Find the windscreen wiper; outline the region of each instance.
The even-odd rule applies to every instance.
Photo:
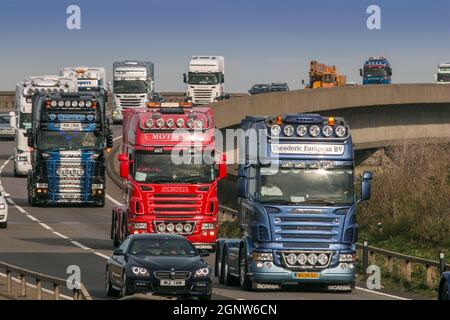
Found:
[[[326,200],[318,199],[310,199],[302,202],[300,203],[307,204],[322,204],[329,205],[331,206],[336,204],[335,202]]]

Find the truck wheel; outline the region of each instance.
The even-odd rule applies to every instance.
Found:
[[[7,222],[4,222],[0,223],[0,229],[6,229],[7,227]]]
[[[239,267],[240,265],[239,272],[239,280],[241,289],[245,290],[246,291],[250,291],[252,288],[252,282],[247,274],[248,272],[248,262],[245,256],[245,249],[244,249],[240,251],[239,261],[240,259]]]
[[[219,256],[217,259],[216,267],[219,284],[224,284],[224,266],[223,261],[225,257],[222,255],[223,256]]]
[[[450,300],[449,293],[448,283],[446,280],[441,287],[439,295],[439,300],[447,301]]]
[[[227,286],[233,286],[234,284],[234,279],[229,273],[229,267],[228,256],[225,250],[222,266],[223,264],[223,273],[222,271],[223,277],[223,283]]]

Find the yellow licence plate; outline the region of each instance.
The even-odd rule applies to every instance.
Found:
[[[319,273],[315,272],[297,272],[294,274],[294,278],[297,279],[318,279],[319,277]]]

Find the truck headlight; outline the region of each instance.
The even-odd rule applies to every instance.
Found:
[[[134,229],[137,230],[146,230],[147,228],[147,223],[145,222],[142,222],[138,223],[134,223]]]
[[[131,267],[132,272],[137,276],[148,276],[150,275],[147,269],[140,267],[132,266],[134,267]]]
[[[252,253],[252,260],[255,261],[273,261],[273,254],[271,253],[261,253],[256,252]]]
[[[356,261],[356,254],[340,254],[339,257],[339,262],[352,262]]]
[[[215,229],[215,224],[211,223],[203,223],[202,226],[202,230],[211,230]]]
[[[194,277],[207,277],[209,274],[210,273],[209,268],[203,268],[196,270],[196,271],[194,275]]]

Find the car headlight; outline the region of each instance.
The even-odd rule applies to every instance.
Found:
[[[137,276],[148,276],[150,275],[147,269],[140,267],[135,266],[131,267],[132,272]]]
[[[273,254],[271,253],[254,253],[256,252],[252,253],[252,260],[255,261],[273,261]]]
[[[0,203],[0,210],[2,210],[6,208],[6,207],[5,203]]]
[[[203,268],[196,270],[196,271],[194,275],[194,277],[206,277],[208,276],[210,272],[209,268],[205,267],[207,268]]]

